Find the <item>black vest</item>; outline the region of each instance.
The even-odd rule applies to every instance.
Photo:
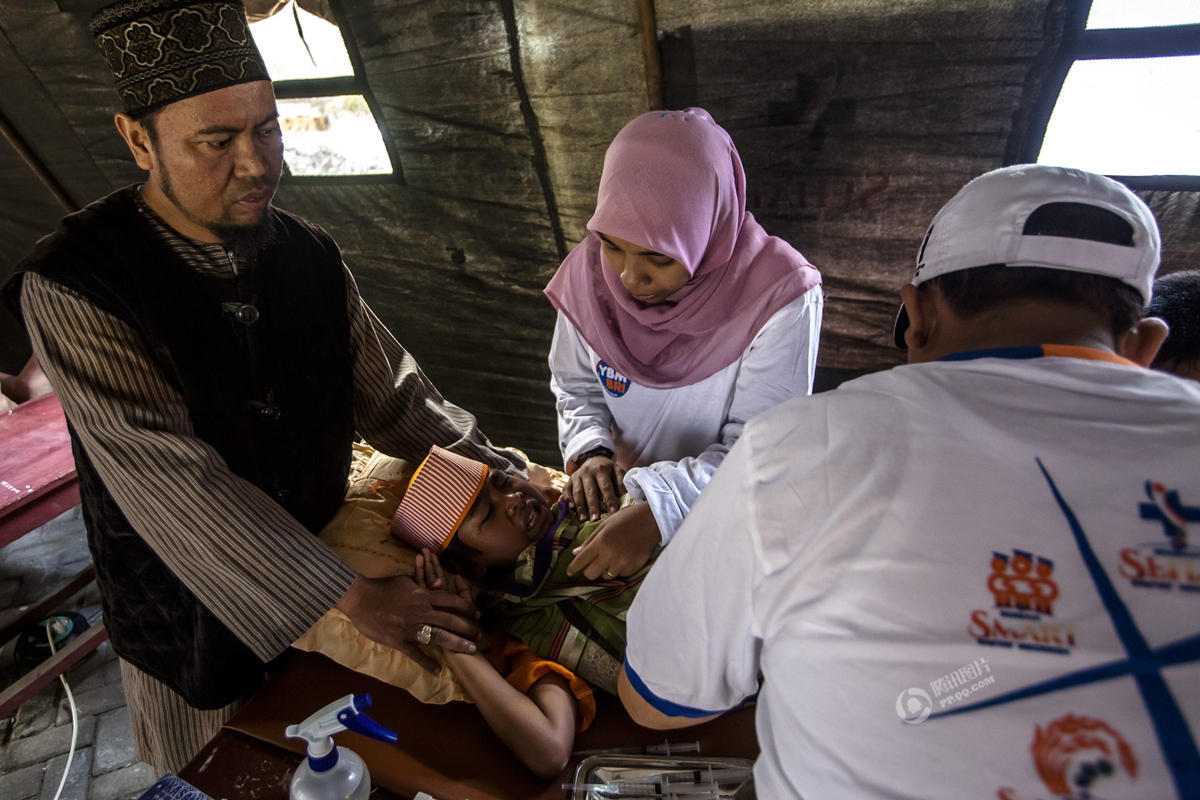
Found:
[[[22,271],[32,271],[79,292],[97,307],[119,318],[141,336],[164,378],[184,397],[196,435],[214,448],[233,473],[264,490],[314,534],[333,516],[344,495],[353,435],[352,370],[345,276],[337,246],[323,231],[286,212],[272,210],[273,241],[258,251],[256,263],[236,277],[204,275],[190,268],[167,248],[135,207],[133,187],[116,192],[65,218],[57,231],[41,240],[5,288],[6,300],[17,306]],[[258,687],[265,665],[202,605],[136,533],[106,489],[76,434],[71,431],[89,543],[101,591],[106,625],[116,653],[169,686],[198,708],[219,708]],[[157,484],[141,488],[148,494],[177,491],[171,473],[162,473]],[[234,304],[252,304],[259,317],[249,324],[237,318]]]

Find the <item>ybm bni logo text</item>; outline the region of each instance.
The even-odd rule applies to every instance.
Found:
[[[602,360],[597,363],[596,373],[602,386],[609,395],[616,397],[620,397],[626,394],[630,385],[629,379],[615,370]]]
[[[993,607],[976,609],[970,613],[968,631],[981,645],[1041,651],[1065,655],[1070,653],[1076,644],[1073,627],[1053,621],[1053,609],[1061,591],[1054,577],[1054,564],[1052,560],[1021,550],[1014,550],[1009,554],[993,552],[986,583],[993,600]]]
[[[1139,503],[1139,518],[1160,527],[1162,537],[1120,550],[1118,572],[1136,588],[1164,591],[1194,592],[1200,600],[1200,548],[1189,542],[1189,530],[1191,523],[1200,522],[1200,506],[1189,506],[1183,502],[1178,490],[1166,488],[1161,482],[1145,481],[1144,492],[1149,501]]]

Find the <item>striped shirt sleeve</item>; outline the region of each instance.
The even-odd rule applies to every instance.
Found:
[[[22,308],[36,354],[103,482],[131,524],[155,552],[214,615],[263,661],[278,655],[338,601],[354,580],[355,572],[255,485],[233,474],[213,448],[195,435],[184,400],[161,375],[143,341],[131,328],[64,287],[27,272],[23,283]]]
[[[355,420],[358,432],[377,449],[390,455],[418,463],[434,444],[501,469],[527,469],[524,461],[515,453],[492,445],[479,429],[472,414],[444,399],[413,358],[400,344],[361,298],[352,275],[347,269],[348,305],[354,362]]]

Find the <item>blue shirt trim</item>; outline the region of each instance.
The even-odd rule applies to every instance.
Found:
[[[959,352],[944,356],[936,360],[943,361],[964,361],[982,358],[1033,359],[1044,356],[1044,349],[1040,346],[1028,346],[993,348]]]
[[[722,713],[729,709],[713,710],[706,710],[678,704],[659,697],[652,692],[626,659],[624,663],[624,668],[630,684],[643,700],[664,715],[675,717],[697,718],[710,716]]]

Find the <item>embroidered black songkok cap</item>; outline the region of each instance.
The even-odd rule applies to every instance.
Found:
[[[91,19],[90,29],[114,74],[126,112],[134,115],[150,111],[185,98],[237,84],[270,79],[264,62],[251,36],[242,3],[237,0],[121,0],[98,10]]]

